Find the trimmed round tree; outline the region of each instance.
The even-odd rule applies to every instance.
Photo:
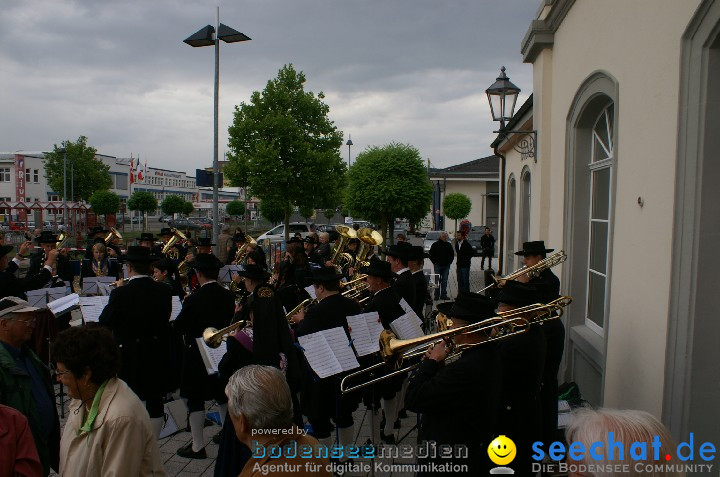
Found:
[[[190,201],[184,201],[183,205],[182,214],[189,216],[194,210],[194,206],[192,202]]]
[[[243,216],[245,213],[245,205],[242,201],[238,200],[234,200],[227,203],[226,208],[226,214],[230,216]]]
[[[183,213],[186,201],[179,196],[175,195],[170,195],[165,198],[160,205],[163,214],[168,215],[172,215],[180,213]]]
[[[336,209],[328,208],[323,211],[323,214],[327,220],[329,224],[332,219],[335,215],[336,213]]]
[[[442,203],[444,214],[447,217],[455,220],[455,231],[457,231],[457,221],[468,216],[472,207],[472,203],[470,199],[467,195],[460,193],[451,193],[446,195]]]
[[[130,210],[139,211],[144,215],[157,209],[158,205],[157,200],[152,193],[145,191],[135,191],[130,197],[127,202],[127,205]],[[146,219],[143,222],[143,231],[146,227]]]
[[[104,216],[107,224],[107,214],[116,214],[120,209],[120,199],[118,195],[108,190],[102,190],[100,191],[95,191],[90,198],[89,201],[91,205],[91,209],[95,214]]]
[[[262,216],[273,224],[283,221],[286,209],[283,201],[275,199],[264,199],[260,201],[259,209]]]

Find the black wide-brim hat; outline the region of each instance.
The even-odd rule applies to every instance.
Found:
[[[520,307],[531,305],[540,302],[541,299],[538,295],[538,291],[536,287],[532,285],[512,280],[506,282],[496,295],[495,300],[499,303]]]
[[[495,310],[496,306],[495,301],[485,296],[478,293],[468,292],[461,292],[455,301],[451,302],[445,302],[437,305],[438,311],[451,318],[455,318],[472,323],[478,322],[496,316]]]
[[[197,246],[201,246],[210,247],[217,245],[214,242],[213,244],[211,238],[200,237],[197,242]]]
[[[533,241],[529,242],[523,242],[523,250],[516,252],[515,251],[515,255],[521,256],[532,255],[540,255],[554,251],[554,249],[549,249],[545,248],[544,241]]]
[[[370,260],[370,265],[359,269],[359,273],[364,274],[371,276],[383,278],[391,278],[397,276],[393,271],[392,273],[390,262],[382,261],[378,259],[372,260]]]
[[[218,269],[222,268],[223,264],[215,255],[211,254],[205,254],[201,253],[196,255],[194,262],[192,265],[193,268],[201,270],[207,270]]]
[[[155,237],[154,234],[145,232],[143,232],[138,239],[138,241],[150,241],[154,242],[155,241]]]
[[[429,257],[429,254],[425,253],[424,248],[421,246],[411,246],[409,256],[408,254],[408,259],[411,260],[423,260],[428,257]]]
[[[266,279],[269,275],[263,268],[255,264],[249,264],[244,267],[245,269],[238,272],[239,276],[253,280],[262,280]]]
[[[58,237],[51,232],[47,231],[43,231],[35,240],[37,244],[50,243],[56,243]]]
[[[6,255],[12,251],[14,247],[13,246],[3,245],[4,246],[0,246],[0,258],[4,257]]]
[[[345,276],[341,273],[338,273],[335,267],[329,266],[331,267],[325,266],[312,270],[312,278],[308,279],[309,283],[319,283],[330,282],[339,280]]]
[[[400,242],[393,245],[388,246],[386,250],[386,255],[387,255],[406,260],[410,259],[409,256],[411,252],[412,246],[407,242]]]
[[[159,258],[153,254],[149,248],[141,246],[129,246],[126,254],[122,256],[123,261],[134,263],[147,263],[155,261]]]
[[[171,228],[161,228],[161,230],[159,234],[158,233],[158,237],[161,237],[167,235],[174,235],[174,234]]]

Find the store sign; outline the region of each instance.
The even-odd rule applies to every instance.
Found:
[[[15,155],[15,170],[16,176],[15,180],[16,196],[16,200],[24,202],[26,198],[25,169],[25,158],[21,155]],[[18,216],[18,220],[22,221],[26,220],[27,213],[25,209],[19,209]]]

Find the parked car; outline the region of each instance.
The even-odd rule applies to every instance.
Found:
[[[480,241],[481,238],[484,233],[484,228],[482,228],[482,231],[476,230],[474,226],[468,235],[468,241],[472,247],[475,256],[480,256],[482,252],[482,249]]]
[[[284,224],[281,224],[260,235],[256,240],[259,242],[267,238],[272,242],[279,242],[284,240],[284,233],[285,231]],[[302,237],[306,237],[310,231],[310,224],[305,222],[293,222],[289,224],[289,236],[292,237],[295,233],[300,232]]]
[[[169,221],[169,226],[175,228],[179,230],[200,230],[204,228],[203,226],[186,218],[181,218],[177,219]]]
[[[426,253],[429,253],[430,248],[434,242],[439,239],[440,235],[444,231],[428,231],[424,239],[423,244],[423,248]]]
[[[14,231],[21,231],[26,230],[26,226],[25,222],[10,222],[9,226],[9,230]]]
[[[213,226],[213,220],[209,218],[205,217],[188,217],[187,219],[192,222],[201,226],[202,228],[207,229],[211,229]],[[220,224],[221,226],[222,228],[222,224]]]
[[[328,233],[329,237],[329,242],[335,242],[339,238],[339,234],[336,229],[336,225],[345,225],[343,224],[321,224],[316,227],[318,232],[324,232]]]
[[[158,221],[164,223],[169,223],[172,219],[173,221],[173,217],[169,215],[165,215],[159,217]]]

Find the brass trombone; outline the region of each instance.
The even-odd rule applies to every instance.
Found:
[[[286,319],[289,324],[293,324],[291,318],[306,306],[308,306],[316,302],[316,299],[307,298],[300,303],[286,314]]]
[[[213,327],[209,327],[204,330],[202,336],[203,340],[208,347],[214,348],[218,348],[228,335],[249,325],[251,321],[245,320],[241,320],[226,327],[219,330]]]
[[[406,373],[418,367],[420,362],[402,368],[404,361],[423,356],[430,347],[443,342],[451,348],[450,358],[472,347],[509,338],[527,331],[531,323],[539,323],[560,317],[564,307],[573,300],[569,297],[561,297],[548,304],[535,304],[501,313],[494,317],[479,322],[452,329],[452,320],[441,314],[438,315],[440,329],[442,321],[446,329],[436,333],[413,339],[399,340],[391,330],[383,330],[380,336],[380,355],[383,361],[345,376],[341,381],[340,388],[343,394],[349,393],[397,375]],[[374,371],[387,366],[391,368],[391,372],[354,386],[348,387],[346,382]],[[457,335],[483,333],[481,342],[456,345],[452,341]]]
[[[564,262],[568,258],[564,251],[561,250],[540,261],[535,265],[528,267],[524,266],[512,273],[503,277],[493,276],[494,283],[493,283],[478,291],[477,293],[481,293],[486,290],[493,287],[502,288],[507,281],[515,280],[526,273],[531,278],[538,276],[541,272]]]

